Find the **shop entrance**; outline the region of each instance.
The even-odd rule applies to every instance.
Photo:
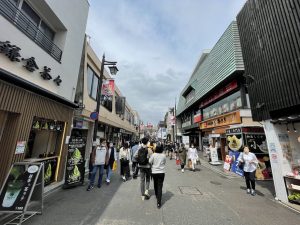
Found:
[[[39,118],[35,117],[33,121],[32,129],[31,129],[25,152],[25,157],[24,161],[29,162],[43,162],[45,171],[44,172],[44,180],[45,186],[55,181],[57,181],[58,163],[60,159],[63,137],[64,123],[56,121]]]

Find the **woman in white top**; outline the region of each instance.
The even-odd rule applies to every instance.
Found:
[[[156,146],[156,150],[154,154],[152,154],[149,160],[149,164],[152,165],[152,175],[154,182],[154,187],[155,193],[157,200],[157,208],[160,208],[161,206],[162,190],[165,174],[166,155],[163,152],[163,148],[161,144],[160,144]]]
[[[195,146],[193,145],[192,143],[191,148],[189,148],[188,152],[187,156],[188,154],[188,159],[191,160],[192,164],[192,169],[195,173],[195,167],[198,157],[197,149],[193,147]]]
[[[120,161],[121,167],[120,165],[121,171],[121,175],[124,182],[128,179],[130,178],[130,172],[129,163],[131,159],[130,152],[129,144],[128,143],[124,143],[124,145],[120,150]]]
[[[253,196],[256,194],[255,189],[255,174],[258,162],[257,158],[254,153],[251,153],[248,146],[244,146],[244,150],[243,153],[240,154],[238,158],[239,164],[244,163],[244,168],[243,166],[245,180],[246,182],[247,190],[247,194],[251,194]]]

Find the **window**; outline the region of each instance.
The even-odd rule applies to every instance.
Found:
[[[88,92],[89,96],[95,100],[96,100],[97,92],[98,81],[98,77],[96,73],[88,66],[87,71],[87,78]]]
[[[40,30],[51,40],[53,41],[55,34],[55,32],[43,21],[42,21],[40,26]]]
[[[186,103],[187,103],[193,99],[195,95],[195,90],[194,89],[190,91],[185,98],[186,98]]]
[[[37,13],[35,13],[35,11],[24,1],[22,5],[22,12],[24,12],[33,23],[37,26],[39,26],[40,20],[41,20]]]

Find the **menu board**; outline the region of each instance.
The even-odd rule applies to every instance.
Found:
[[[16,163],[11,168],[3,186],[1,190],[0,197],[0,211],[11,212],[23,212],[26,208],[27,205],[30,200],[33,191],[36,185],[37,179],[41,171],[42,165],[40,164],[17,163]]]
[[[85,167],[85,163],[84,158],[85,154],[86,138],[82,136],[71,136],[69,141],[68,152],[66,167],[65,186],[66,187],[81,184],[84,182]]]
[[[44,164],[44,185],[46,186],[53,182],[55,179],[56,170],[57,166],[57,158],[53,158],[49,159],[44,160],[46,161],[42,161]]]

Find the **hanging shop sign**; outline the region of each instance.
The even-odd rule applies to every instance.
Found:
[[[81,184],[83,184],[84,180],[85,168],[85,162],[84,157],[85,155],[86,137],[81,136],[77,135],[72,135],[69,141],[66,168],[65,183],[64,187],[66,188],[71,186],[75,186]]]
[[[194,115],[193,121],[194,123],[198,123],[202,121],[202,117],[201,113],[197,113],[199,114]]]
[[[43,170],[43,164],[39,163],[14,163],[11,168],[2,187],[0,194],[0,211],[9,212],[25,212],[30,201],[32,196],[33,192],[37,193],[35,201],[42,199],[43,189],[43,178],[42,180],[43,173],[42,168]],[[39,184],[37,184],[38,178],[39,180]]]
[[[28,71],[32,73],[36,71],[36,70],[40,70],[39,74],[44,80],[48,81],[53,79],[53,82],[59,87],[62,81],[60,74],[59,76],[58,74],[54,80],[51,74],[51,68],[44,66],[40,69],[36,62],[35,57],[23,58],[22,57],[20,53],[21,49],[17,46],[10,43],[10,41],[6,41],[4,42],[0,41],[0,54],[4,54],[6,56],[13,62],[18,62],[23,63],[23,67]]]
[[[23,154],[25,152],[26,142],[27,141],[18,141],[17,144],[15,154]]]
[[[105,80],[102,85],[101,94],[101,95],[108,96],[113,96],[114,94],[115,87],[114,80],[110,79],[111,80]]]
[[[230,92],[238,87],[238,84],[236,80],[233,81],[224,87],[215,92],[206,99],[205,100],[201,102],[200,107],[202,108],[207,105],[213,102]]]
[[[200,123],[200,129],[205,129],[217,127],[222,126],[226,126],[228,125],[241,123],[241,121],[240,112],[238,111],[236,112],[231,113],[212,119],[208,120],[204,122]]]

